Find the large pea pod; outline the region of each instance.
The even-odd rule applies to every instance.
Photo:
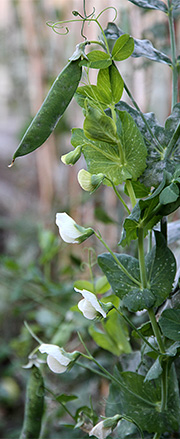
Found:
[[[27,385],[26,396],[25,408],[24,421],[22,431],[19,439],[38,439],[40,434],[42,417],[44,408],[44,384],[42,375],[39,369],[34,365],[31,370]]]
[[[16,158],[30,153],[42,145],[50,135],[72,99],[78,86],[80,79],[81,79],[82,69],[79,65],[80,59],[74,61],[70,61],[61,72],[54,82],[49,92],[37,114],[35,116],[23,137],[17,149],[14,154],[12,162],[10,166],[13,164]]]

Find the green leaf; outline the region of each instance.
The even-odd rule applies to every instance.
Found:
[[[168,12],[167,6],[166,5],[163,1],[159,0],[128,0],[132,3],[140,7],[148,9],[153,9],[162,11],[166,13]]]
[[[105,273],[114,293],[121,299],[123,303],[130,311],[135,312],[142,309],[152,307],[155,301],[155,298],[153,294],[150,290],[139,288],[137,284],[124,272],[114,259],[110,253],[104,253],[98,257],[98,263],[103,272]],[[138,260],[131,256],[123,254],[115,254],[120,262],[130,275],[140,283],[140,276],[139,265]]]
[[[110,285],[107,280],[106,276],[101,276],[96,282],[95,286],[96,294],[103,294],[107,292],[110,288]]]
[[[115,43],[112,52],[112,58],[116,61],[121,61],[127,59],[132,53],[134,49],[134,41],[132,37],[131,38],[128,34],[124,34],[118,38]]]
[[[99,71],[97,79],[97,85],[88,85],[81,87],[79,87],[76,93],[75,98],[78,103],[81,107],[85,108],[85,101],[87,97],[91,105],[100,108],[105,109],[119,102],[121,98],[123,90],[124,84],[121,76],[116,66],[113,64],[107,68],[101,69]]]
[[[160,232],[155,232],[156,242],[156,246],[154,246],[152,250],[146,257],[146,265],[148,284],[151,290],[156,298],[155,306],[160,306],[163,301],[168,297],[171,292],[176,272],[176,261],[174,255],[171,251],[166,245],[165,240],[163,236]]]
[[[133,57],[145,57],[150,60],[171,65],[172,65],[172,62],[170,58],[165,54],[157,50],[152,44],[149,40],[145,39],[141,40],[139,39],[133,38],[134,42],[134,49],[132,54],[130,55]],[[111,50],[114,45],[114,43],[120,36],[124,35],[124,32],[118,27],[117,27],[115,23],[110,22],[105,30],[105,34]]]
[[[150,188],[147,187],[142,183],[138,180],[139,181],[132,181],[132,184],[135,195],[137,199],[147,197],[150,193]],[[126,195],[129,195],[127,189],[125,184],[125,186],[124,191]]]
[[[161,412],[161,380],[155,380],[153,384],[149,381],[144,382],[144,376],[138,374],[133,372],[121,372],[123,373],[116,372],[116,377],[120,382],[119,387],[117,383],[110,386],[110,392],[107,404],[106,411],[106,416],[112,416],[118,413],[131,417],[142,429],[150,433],[155,433],[153,432],[161,433],[178,429],[179,423],[179,396],[177,380],[173,375],[173,371],[171,370],[169,382],[167,409],[166,411]]]
[[[120,129],[118,133],[120,138],[123,150],[125,163],[124,162],[124,167],[131,175],[134,180],[135,180],[141,175],[144,170],[146,166],[146,161],[147,151],[144,142],[143,138],[136,124],[131,116],[125,111],[117,111],[117,116],[120,122]]]
[[[162,373],[163,370],[161,365],[159,357],[158,357],[153,364],[147,373],[146,376],[144,380],[144,382],[154,380],[152,379],[157,379]]]
[[[112,60],[107,53],[101,51],[95,50],[94,50],[88,54],[87,57],[90,63],[90,67],[92,68],[99,69],[103,69],[108,67],[112,64]]]
[[[87,105],[87,115],[84,121],[83,129],[86,137],[92,140],[98,140],[114,144],[115,143],[116,145],[117,141],[116,131],[116,126],[113,120],[108,116],[107,116],[99,109],[92,107],[88,104]]]
[[[179,189],[177,185],[178,184],[172,183],[170,185],[163,189],[163,190],[160,195],[159,199],[160,203],[164,205],[174,202],[178,199],[179,193]]]
[[[66,404],[68,402],[79,398],[75,395],[72,395],[62,394],[58,396],[57,395],[56,399],[58,402]]]
[[[85,289],[91,292],[94,292],[94,287],[92,283],[88,281],[84,280],[77,280],[76,282],[75,280],[74,287],[75,288],[82,290]]]
[[[123,353],[127,353],[131,352],[131,348],[128,340],[127,333],[127,328],[122,318],[117,314],[116,310],[111,310],[108,314],[106,321],[103,324],[103,330],[94,325],[90,326],[89,331],[90,334],[98,346],[118,356]]]
[[[98,109],[88,106],[88,115],[85,120],[84,125],[85,136],[82,130],[72,130],[72,143],[74,147],[81,146],[87,163],[88,171],[92,174],[102,173],[116,185],[117,185],[128,179],[137,179],[141,174],[145,168],[146,164],[146,148],[141,134],[131,116],[126,112],[118,112],[117,116],[118,134],[116,132],[116,127],[114,122],[110,117],[106,116]]]
[[[113,63],[108,69],[103,69],[99,71],[97,81],[97,86],[100,94],[103,99],[108,105],[109,106],[118,103],[121,98],[123,91],[123,89],[124,85],[123,80],[117,68]]]
[[[180,309],[168,309],[164,311],[163,312],[159,320],[159,322],[163,335],[168,338],[175,341],[180,341]]]
[[[176,262],[173,254],[167,246],[163,237],[160,232],[156,232],[156,246],[154,246],[150,253],[147,254],[145,260],[147,275],[147,289],[138,286],[138,281],[140,284],[140,276],[139,263],[137,259],[131,256],[122,254],[115,254],[119,261],[129,274],[125,273],[112,256],[110,253],[104,253],[98,257],[98,264],[106,276],[111,286],[114,293],[122,300],[124,305],[131,311],[135,312],[142,309],[160,305],[168,296],[172,290],[172,286],[176,271]]]

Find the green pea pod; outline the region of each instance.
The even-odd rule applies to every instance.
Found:
[[[23,137],[17,149],[14,154],[12,162],[10,166],[11,167],[17,157],[25,155],[35,150],[43,144],[51,134],[62,115],[72,99],[78,86],[80,79],[81,79],[82,69],[79,65],[80,59],[74,61],[70,61],[61,72],[54,82],[49,92],[37,114],[35,116]]]
[[[44,407],[44,384],[42,375],[39,369],[34,365],[31,370],[27,386],[26,397],[25,410],[24,421],[22,431],[19,439],[38,439],[40,433],[41,427],[41,423]]]

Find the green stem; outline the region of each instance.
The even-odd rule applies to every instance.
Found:
[[[143,228],[139,228],[138,231],[138,251],[139,259],[140,277],[142,285],[143,288],[147,288],[147,283],[146,268],[145,264],[144,247],[144,230]]]
[[[99,235],[94,231],[95,236],[99,239],[99,240],[109,252],[112,256],[115,261],[121,269],[126,276],[132,281],[140,287],[141,287],[141,283],[135,278],[132,276],[131,275],[121,263],[117,257],[114,253],[109,247],[100,235]]]
[[[152,438],[155,439],[160,439],[161,433],[155,433],[154,437]]]
[[[126,186],[131,202],[133,209],[135,206],[137,201],[135,195],[131,180],[126,180]]]
[[[105,177],[111,184],[115,193],[119,199],[122,203],[126,210],[127,210],[128,214],[132,213],[131,212],[127,205],[121,196],[119,192],[116,188],[112,180],[107,177]]]
[[[76,417],[72,415],[72,414],[68,409],[62,402],[58,400],[56,395],[48,388],[46,386],[45,390],[51,394],[54,398],[63,408],[76,423]]]
[[[156,320],[156,318],[154,312],[152,308],[149,308],[148,311],[151,322],[152,327],[153,331],[158,343],[161,353],[164,354],[165,352],[164,345],[161,336],[158,324]]]
[[[151,129],[151,128],[144,115],[140,109],[138,105],[132,95],[126,83],[124,81],[124,87],[134,106],[139,113],[143,121],[151,136],[155,143],[157,151],[160,153],[161,153],[165,150],[164,149],[156,137]]]
[[[93,368],[78,361],[76,361],[76,365],[77,365],[85,369],[90,371],[91,372],[100,376],[107,379],[107,375],[98,370]]]
[[[163,370],[161,380],[162,380],[161,387],[161,411],[163,411],[167,409],[167,404],[168,386],[168,362],[166,361],[163,365]]]
[[[176,49],[175,32],[173,14],[173,9],[171,0],[168,0],[168,16],[169,24],[170,40],[171,44],[172,64],[172,110],[178,99],[178,73],[176,55]]]
[[[90,357],[89,359],[94,362],[103,373],[104,374],[106,375],[106,378],[108,378],[113,382],[117,384],[121,387],[127,392],[127,391],[134,396],[134,393],[122,383],[123,382],[119,380],[103,367],[90,353],[83,340],[79,332],[78,334],[79,338],[87,352]],[[141,401],[148,405],[152,407],[155,407],[155,404],[144,398],[139,395],[136,395]]]
[[[114,306],[114,307],[119,314],[133,329],[146,344],[155,352],[159,355],[160,353],[157,349],[153,347],[143,335],[139,329],[137,328],[136,327],[129,319],[126,315],[121,312]]]

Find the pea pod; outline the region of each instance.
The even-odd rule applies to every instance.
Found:
[[[23,137],[17,149],[14,154],[12,162],[10,166],[11,167],[17,157],[25,155],[35,150],[43,144],[51,134],[62,115],[72,99],[81,78],[82,69],[79,65],[79,59],[74,61],[70,61],[61,72],[54,82],[49,92],[37,114],[35,116]]]
[[[42,375],[39,369],[34,365],[31,370],[30,375],[27,386],[26,397],[25,411],[24,420],[22,431],[19,439],[38,439],[40,433],[41,427],[41,423],[44,407],[44,384]]]

